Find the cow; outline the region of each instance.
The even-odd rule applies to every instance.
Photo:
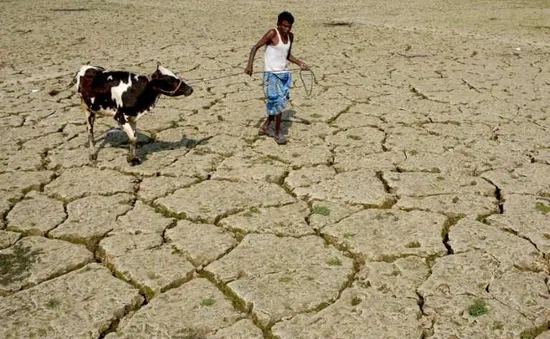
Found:
[[[74,77],[72,84],[76,83],[76,87],[81,99],[81,106],[86,118],[88,137],[89,157],[92,162],[98,159],[95,151],[94,124],[97,114],[112,116],[129,138],[129,152],[127,162],[133,166],[142,163],[136,152],[136,123],[139,118],[152,109],[161,95],[175,97],[183,95],[188,96],[193,93],[193,89],[184,82],[182,78],[177,76],[171,71],[157,63],[157,69],[149,76],[139,75],[125,71],[110,71],[98,66],[83,65]]]

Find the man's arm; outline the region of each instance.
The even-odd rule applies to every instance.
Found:
[[[289,61],[299,66],[301,69],[306,70],[309,68],[307,64],[304,62],[298,59],[291,54],[292,49],[292,45],[293,39],[294,38],[292,33],[290,33],[289,36],[291,44],[287,58]]]
[[[251,50],[249,55],[249,59],[247,65],[245,69],[245,73],[249,75],[252,75],[253,71],[253,64],[255,56],[257,50],[266,45],[270,43],[276,34],[274,29],[271,29],[253,46]]]

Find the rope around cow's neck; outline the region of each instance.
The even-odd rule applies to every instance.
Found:
[[[307,97],[310,97],[313,91],[313,85],[318,83],[314,73],[311,69],[308,69],[312,78],[311,84],[308,89],[305,83],[303,76],[303,71],[305,70],[299,69],[299,76],[302,82]],[[216,77],[208,78],[194,79],[185,82],[190,85],[195,85],[199,83],[222,79],[241,75],[244,73],[240,72],[239,73],[235,73]],[[266,73],[263,71],[256,71],[251,74],[261,74]],[[297,70],[290,70],[287,72],[293,72]]]

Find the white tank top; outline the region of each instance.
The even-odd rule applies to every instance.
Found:
[[[288,53],[290,49],[290,35],[286,44],[284,44],[280,35],[277,29],[275,29],[278,36],[279,41],[277,45],[266,45],[264,56],[265,68],[265,72],[287,71],[287,61]]]

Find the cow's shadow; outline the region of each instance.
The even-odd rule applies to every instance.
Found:
[[[305,123],[309,124],[309,122],[296,116],[296,110],[288,109],[282,112],[281,130],[282,134],[286,137],[288,135],[291,128],[294,122],[298,122]],[[255,127],[259,129],[266,119],[266,115],[256,121]],[[270,125],[269,130],[274,133],[275,129],[275,120]]]
[[[207,144],[209,139],[210,139],[214,136],[210,136],[200,139],[190,139],[183,136],[179,141],[168,141],[156,140],[138,130],[136,134],[137,155],[143,162],[147,160],[148,155],[158,152],[183,148],[191,149],[199,145]],[[117,128],[112,128],[97,139],[95,153],[97,159],[101,150],[105,149],[107,145],[114,148],[120,148],[129,150],[129,140],[125,132]]]

